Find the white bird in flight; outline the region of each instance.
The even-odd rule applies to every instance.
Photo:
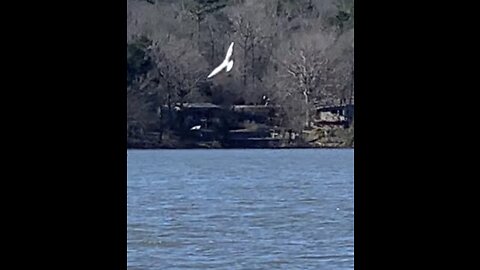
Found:
[[[197,126],[193,126],[190,130],[199,130],[201,127],[201,125],[195,125]]]
[[[230,60],[231,55],[232,57],[233,52],[233,48],[234,42],[232,42],[229,47],[225,58],[223,62],[210,73],[207,78],[211,78],[212,77],[218,73],[223,69],[226,68],[226,72],[228,72],[232,69],[233,65],[233,60]]]

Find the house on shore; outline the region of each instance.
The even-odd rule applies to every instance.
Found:
[[[348,128],[354,120],[354,104],[338,104],[336,105],[329,105],[317,106],[315,109],[314,124],[317,126],[335,126],[339,127],[340,126],[344,128]]]

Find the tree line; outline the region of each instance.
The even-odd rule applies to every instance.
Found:
[[[186,102],[209,102],[220,105],[245,104],[258,104],[267,96],[270,104],[280,105],[283,111],[281,120],[284,126],[298,130],[310,125],[312,108],[318,104],[333,102],[349,102],[354,96],[354,4],[352,0],[177,0],[127,0],[127,121],[159,127],[156,118],[158,108],[165,105],[171,110],[174,105]],[[230,72],[207,80],[207,76],[223,59],[231,41],[235,42],[233,58],[234,66]]]

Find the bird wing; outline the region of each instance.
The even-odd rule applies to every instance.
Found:
[[[233,53],[233,48],[234,42],[232,42],[229,47],[227,52],[225,60],[227,60],[228,61],[232,55]]]
[[[218,73],[225,67],[227,63],[225,61],[223,62],[210,73],[207,78],[211,78],[212,77]]]
[[[232,69],[233,65],[233,60],[231,60],[227,63],[226,72],[228,72]]]

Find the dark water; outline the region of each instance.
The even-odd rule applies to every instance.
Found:
[[[127,261],[128,269],[353,269],[354,255],[353,150],[296,149],[292,150],[164,150],[128,151]]]

